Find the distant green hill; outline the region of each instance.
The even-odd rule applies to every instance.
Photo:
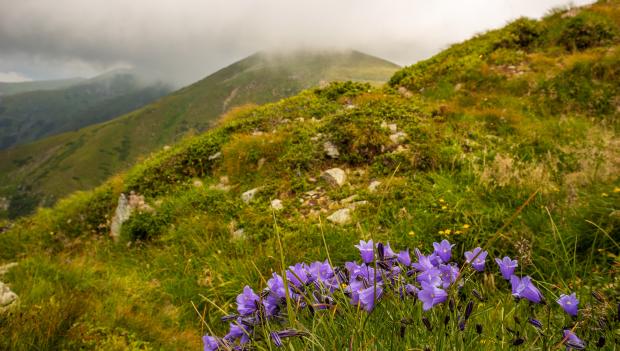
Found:
[[[277,100],[297,93],[306,88],[320,85],[322,81],[343,80],[365,81],[375,83],[385,82],[398,68],[396,64],[355,51],[325,52],[302,51],[288,54],[258,53],[231,65],[197,82],[136,111],[104,123],[57,135],[0,152],[0,195],[10,200],[11,206],[9,210],[11,216],[27,213],[38,204],[51,204],[58,198],[76,190],[93,188],[107,178],[133,164],[138,158],[190,134],[198,133],[210,128],[221,114],[232,107],[248,103],[263,103]],[[89,106],[92,112],[105,108],[101,106]]]
[[[13,146],[30,142],[52,135],[81,128],[93,124],[100,123],[143,106],[169,92],[171,88],[162,83],[147,83],[136,75],[126,71],[113,71],[88,80],[76,82],[64,88],[31,91],[5,96],[0,96],[0,149],[5,149]],[[50,84],[43,82],[41,84],[31,83],[33,88],[37,86],[51,88]]]
[[[10,95],[27,92],[33,91],[44,90],[52,90],[66,88],[77,84],[84,81],[84,78],[69,78],[71,79],[50,80],[40,81],[18,82],[14,83],[4,82],[0,82],[0,96],[6,95]]]

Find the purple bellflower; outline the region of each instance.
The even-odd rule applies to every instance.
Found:
[[[451,250],[454,245],[449,243],[448,241],[444,239],[440,243],[434,242],[433,244],[434,250],[434,254],[435,254],[445,263],[449,262],[451,258]]]
[[[435,286],[429,284],[423,281],[422,285],[422,289],[418,293],[418,298],[423,304],[423,310],[428,311],[437,304],[445,302],[447,298],[447,292]]]
[[[416,256],[418,257],[418,262],[412,264],[411,266],[417,270],[418,271],[423,272],[429,269],[434,268],[434,264],[431,261],[431,256],[426,256],[421,253],[418,249],[415,249]]]
[[[503,259],[495,258],[495,260],[499,267],[503,278],[506,280],[510,280],[512,275],[514,274],[515,269],[518,265],[518,264],[517,260],[513,260],[506,256]]]
[[[360,241],[359,245],[355,245],[355,247],[359,249],[361,257],[363,262],[367,264],[371,263],[374,259],[374,245],[373,240],[369,240],[368,242],[361,240]]]
[[[368,312],[370,312],[374,309],[375,305],[379,300],[383,294],[383,289],[382,284],[378,284],[375,286],[371,286],[363,290],[359,291],[359,302],[362,308]]]
[[[237,306],[237,310],[241,316],[247,316],[253,314],[257,309],[257,304],[259,300],[259,297],[247,284],[244,288],[243,293],[239,294],[236,298]]]
[[[249,328],[242,323],[242,319],[239,318],[234,322],[229,323],[230,329],[229,333],[223,339],[232,343],[239,339],[241,344],[247,344],[250,340],[249,336],[250,332]]]
[[[571,293],[573,294],[569,295],[562,294],[556,302],[563,308],[565,312],[574,317],[576,317],[578,313],[578,307],[579,301],[576,296],[576,293]]]
[[[397,257],[399,263],[407,267],[410,266],[412,261],[410,256],[409,249],[408,249],[404,251],[400,251]]]
[[[541,302],[542,296],[540,292],[533,284],[530,277],[526,276],[522,278],[517,277],[516,275],[513,275],[510,280],[512,288],[512,295],[518,298],[524,298],[532,302],[537,303]]]
[[[581,339],[577,337],[575,333],[568,329],[563,330],[563,339],[566,346],[566,350],[580,350],[585,349],[585,344]]]
[[[484,271],[485,264],[485,260],[487,255],[487,251],[482,251],[481,247],[477,247],[471,251],[465,252],[466,262],[470,263],[474,269],[480,272]]]
[[[219,346],[219,344],[216,338],[211,336],[206,335],[202,338],[204,346],[204,351],[213,351],[218,350]]]

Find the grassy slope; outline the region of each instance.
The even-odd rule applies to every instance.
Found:
[[[219,115],[231,107],[248,103],[263,103],[277,100],[318,84],[323,80],[360,80],[384,83],[397,68],[394,64],[357,52],[300,52],[295,54],[279,55],[256,54],[225,68],[194,84],[178,91],[138,110],[105,123],[58,135],[29,144],[0,152],[0,178],[3,183],[0,195],[11,196],[25,203],[23,211],[17,204],[14,209],[18,213],[28,212],[28,205],[41,202],[48,204],[72,191],[92,188],[110,176],[129,167],[141,157],[179,139],[183,136],[204,131],[212,125]]]
[[[94,191],[77,194],[20,222],[0,236],[0,260],[21,262],[4,278],[21,297],[19,313],[0,318],[2,329],[9,330],[0,345],[13,349],[106,348],[198,349],[206,328],[195,312],[192,302],[215,333],[224,334],[223,313],[206,300],[213,301],[228,313],[234,311],[234,297],[246,283],[260,290],[271,271],[281,269],[275,232],[280,234],[287,263],[326,258],[322,235],[335,265],[358,256],[352,245],[360,238],[388,240],[395,246],[429,248],[432,242],[448,236],[459,254],[490,239],[532,193],[536,195],[490,249],[490,256],[504,254],[519,258],[521,273],[531,275],[548,298],[576,289],[584,305],[593,302],[588,293],[595,288],[617,303],[619,254],[620,152],[618,115],[617,104],[619,93],[620,44],[617,36],[574,51],[565,46],[574,19],[557,12],[541,22],[521,22],[457,45],[429,60],[402,70],[393,77],[391,86],[366,92],[368,87],[350,84],[306,92],[274,104],[243,109],[228,115],[221,126],[150,157],[123,176],[114,177]],[[450,344],[457,349],[512,349],[510,335],[495,339],[508,327],[519,330],[527,343],[520,348],[532,350],[537,334],[532,327],[514,325],[515,310],[500,278],[486,273],[484,282],[475,286],[489,299],[478,306],[473,318],[485,328],[482,338],[469,329],[465,334],[430,333],[416,321],[404,339],[398,339],[399,319],[408,315],[419,319],[420,306],[393,310],[391,300],[381,304],[364,325],[364,314],[346,313],[318,318],[311,325],[302,313],[299,317],[323,349],[344,349],[352,339],[354,349],[422,348]],[[125,226],[121,242],[115,244],[105,236],[119,193],[132,190],[142,194],[155,211],[134,215]],[[354,194],[371,205],[354,210],[352,225],[336,226],[326,223],[325,216],[341,206],[337,201]],[[579,16],[602,18],[612,28],[620,26],[620,9],[616,3],[598,3]],[[324,169],[336,166],[350,170],[348,185],[337,189],[315,180]],[[382,122],[395,123],[408,134],[405,151],[396,151]],[[333,161],[325,156],[320,142],[311,139],[320,133],[340,147],[341,158]],[[298,200],[318,186],[324,189],[323,200],[302,206]],[[531,311],[556,326],[569,325],[569,319],[557,313],[550,322],[542,306]],[[258,185],[263,187],[255,202],[246,206],[239,194]],[[208,189],[224,174],[231,178],[231,192]],[[592,344],[604,331],[581,327],[578,333]],[[268,207],[271,199],[282,198],[286,210],[274,214]],[[384,182],[375,194],[365,189],[373,178]],[[607,332],[607,349],[613,350],[618,329]],[[246,239],[234,240],[231,231],[243,227]],[[522,40],[531,25],[537,27],[533,40]],[[208,156],[222,150],[221,159],[209,161]],[[434,326],[443,317],[429,313]],[[556,329],[549,340],[559,342]],[[290,347],[304,348],[297,340]]]

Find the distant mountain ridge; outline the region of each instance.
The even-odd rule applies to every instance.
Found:
[[[199,133],[211,127],[224,112],[235,106],[251,103],[258,104],[275,101],[298,93],[302,90],[333,80],[345,80],[364,81],[378,84],[386,82],[399,67],[391,62],[355,51],[299,51],[290,53],[272,53],[260,52],[230,65],[191,85],[177,91],[133,112],[103,123],[56,135],[0,152],[0,197],[5,197],[10,204],[9,209],[11,216],[27,213],[39,204],[51,204],[58,198],[73,191],[92,188],[107,178],[129,167],[142,157],[188,135]]]
[[[10,95],[32,91],[45,90],[52,90],[66,88],[78,84],[86,79],[77,77],[75,78],[52,80],[33,81],[21,82],[0,82],[0,96]]]
[[[21,90],[40,88],[45,90],[26,91],[11,95],[0,96],[0,150],[40,139],[44,137],[80,128],[105,121],[122,114],[140,107],[171,91],[171,87],[159,82],[149,82],[128,71],[114,71],[86,80],[75,80],[59,81],[55,84],[48,82],[32,83],[28,86],[22,86]]]

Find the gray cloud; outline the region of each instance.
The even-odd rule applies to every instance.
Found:
[[[259,50],[305,47],[353,48],[391,60],[403,66],[434,54],[449,44],[465,39],[478,32],[497,27],[519,16],[539,17],[553,7],[569,5],[567,0],[441,0],[437,1],[415,0],[311,0],[302,2],[293,0],[130,0],[0,0],[0,73],[24,76],[36,79],[92,75],[107,69],[121,66],[141,69],[153,75],[185,84],[197,80],[219,68]],[[578,5],[593,2],[588,0],[579,0],[571,2]]]

